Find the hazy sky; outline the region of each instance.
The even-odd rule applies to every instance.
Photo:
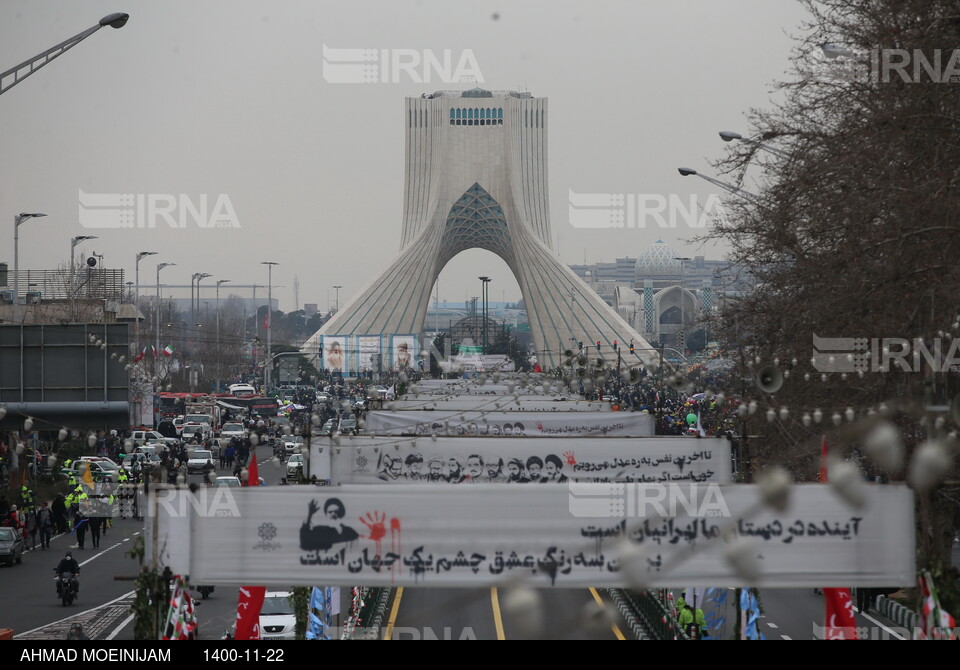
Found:
[[[195,271],[246,284],[268,282],[264,260],[278,261],[272,276],[281,310],[294,309],[294,276],[300,279],[299,303],[333,304],[331,285],[342,284],[340,304],[388,265],[399,248],[404,180],[404,98],[443,89],[466,89],[474,84],[444,83],[435,71],[425,84],[401,74],[397,83],[341,84],[324,82],[321,47],[450,51],[455,61],[469,49],[488,89],[522,89],[549,100],[549,172],[552,225],[564,263],[581,263],[637,255],[659,238],[672,242],[680,253],[720,258],[723,250],[683,245],[696,231],[688,227],[587,230],[572,227],[568,213],[569,192],[673,195],[685,200],[720,192],[705,181],[676,174],[678,165],[701,169],[724,151],[718,130],[744,131],[744,111],[769,105],[771,83],[787,71],[792,40],[804,16],[799,4],[785,0],[589,1],[280,1],[4,0],[0,5],[0,70],[6,70],[90,26],[112,11],[129,12],[130,22],[119,31],[106,27],[0,97],[0,122],[3,128],[0,177],[0,261],[13,262],[12,217],[20,211],[42,211],[49,216],[21,226],[21,268],[52,268],[68,259],[71,236],[99,235],[77,251],[104,253],[106,267],[126,267],[131,281],[136,251],[157,251],[160,255],[141,261],[141,286],[154,286],[157,261],[178,263],[162,273],[164,283],[188,284]],[[205,193],[211,210],[220,193],[228,197],[240,228],[204,229],[190,221],[181,229],[87,229],[80,224],[78,194],[185,194],[196,207]],[[506,265],[491,253],[475,250],[455,257],[440,276],[440,300],[459,301],[479,293],[478,274],[491,275],[490,300],[518,300],[519,290]]]

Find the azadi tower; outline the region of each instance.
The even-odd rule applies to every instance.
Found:
[[[303,351],[316,353],[322,335],[422,334],[432,289],[443,267],[461,251],[478,247],[499,255],[513,271],[523,295],[539,363],[545,368],[565,363],[564,350],[576,351],[578,341],[590,349],[591,362],[596,355],[596,342],[601,342],[600,356],[615,366],[617,357],[612,344],[618,341],[624,366],[657,366],[657,357],[649,343],[557,258],[553,251],[549,210],[547,158],[548,100],[517,92],[493,92],[477,88],[462,92],[438,92],[427,97],[406,99],[405,115],[406,141],[406,178],[401,247],[395,260],[304,344]],[[636,354],[628,351],[632,341]]]

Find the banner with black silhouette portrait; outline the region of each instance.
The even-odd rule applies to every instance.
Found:
[[[340,585],[478,587],[524,582],[537,587],[703,586],[724,587],[862,587],[912,584],[915,574],[913,496],[904,485],[868,485],[862,506],[853,510],[829,485],[809,484],[792,486],[788,510],[778,513],[763,505],[759,485],[675,484],[570,484],[553,486],[507,486],[488,484],[455,487],[374,485],[334,487],[259,487],[232,491],[236,514],[205,514],[201,506],[184,508],[189,521],[189,574],[195,583],[219,585],[252,583],[285,588],[294,585]]]

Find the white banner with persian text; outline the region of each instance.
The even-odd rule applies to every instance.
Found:
[[[565,486],[521,487],[480,484],[466,487],[409,486],[263,487],[230,490],[234,504],[208,510],[186,506],[190,529],[189,572],[194,583],[221,585],[250,583],[281,587],[322,583],[328,585],[479,587],[524,582],[537,587],[622,587],[642,583],[650,587],[839,587],[911,585],[915,577],[913,495],[904,485],[868,485],[865,506],[852,510],[827,484],[794,485],[789,509],[779,514],[762,506],[757,485],[675,484],[569,484]]]
[[[426,410],[456,412],[471,410],[485,411],[560,412],[611,412],[611,406],[609,402],[577,400],[562,400],[558,398],[543,398],[533,399],[522,397],[518,399],[498,397],[469,396],[460,398],[441,397],[429,399],[403,399],[392,401],[386,408],[392,411]]]
[[[455,412],[433,411],[410,411],[394,412],[377,410],[369,412],[366,418],[364,429],[370,434],[417,435],[443,434],[454,435],[517,435],[563,437],[607,436],[626,437],[645,437],[654,435],[653,415],[634,412],[534,412],[474,411]]]
[[[587,440],[580,438],[505,438],[473,437],[403,438],[357,436],[340,438],[339,446],[330,449],[326,440],[314,440],[311,462],[331,462],[330,474],[333,484],[375,484],[385,482],[399,484],[435,483],[473,484],[484,483],[514,483],[621,482],[666,483],[671,482],[730,483],[732,470],[730,442],[726,439],[682,437],[614,438]]]

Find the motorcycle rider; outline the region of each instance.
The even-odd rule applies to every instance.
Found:
[[[60,579],[64,573],[72,573],[76,582],[76,591],[79,592],[79,579],[80,567],[76,560],[72,557],[72,553],[68,551],[55,569],[57,577],[57,591],[59,596],[61,587],[60,583]]]

